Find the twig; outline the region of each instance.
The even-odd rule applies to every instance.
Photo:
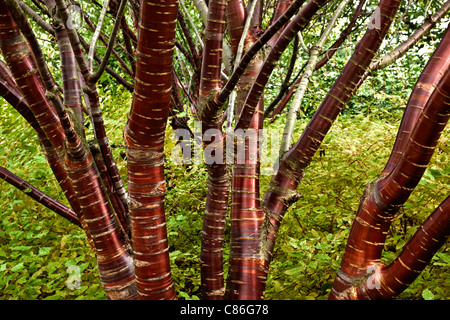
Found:
[[[126,6],[127,1],[126,0],[122,0],[120,4],[111,36],[108,45],[105,55],[102,60],[99,67],[95,73],[91,76],[90,81],[90,82],[95,83],[96,83],[101,76],[104,71],[106,67],[114,45],[115,39],[121,24],[122,17],[124,13]]]
[[[76,214],[73,210],[57,201],[19,177],[15,175],[4,167],[0,166],[0,178],[22,191],[28,196],[32,198],[41,204],[78,226],[81,227],[80,222]]]
[[[91,43],[88,54],[88,64],[91,71],[93,71],[93,63],[94,55],[96,44],[98,40],[103,24],[109,4],[109,0],[105,0],[98,20],[97,26],[94,33],[92,38]]]
[[[310,50],[310,57],[303,74],[292,104],[289,110],[284,131],[280,148],[280,155],[289,150],[293,132],[294,130],[295,124],[300,107],[309,82],[309,78],[311,77],[319,55],[327,38],[328,38],[338,18],[349,1],[350,0],[343,0],[335,10],[333,15],[326,28],[319,39]]]
[[[253,0],[250,8],[248,14],[242,33],[238,46],[233,67],[233,71],[237,69],[243,53],[244,49],[245,42],[253,17],[258,0]],[[227,118],[227,132],[231,132],[232,128],[232,123],[234,115],[234,108],[236,96],[236,92],[237,91],[233,90],[229,98],[229,102]]]

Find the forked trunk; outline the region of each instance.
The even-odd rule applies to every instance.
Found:
[[[368,185],[362,197],[356,217],[351,230],[344,255],[330,295],[330,299],[349,299],[368,298],[372,296],[382,298],[391,298],[400,293],[399,289],[405,284],[409,284],[421,270],[417,266],[425,256],[430,259],[429,253],[436,251],[445,241],[445,235],[449,232],[448,223],[445,219],[448,215],[448,199],[432,216],[431,220],[421,227],[425,233],[430,224],[438,228],[443,228],[442,240],[426,238],[426,242],[434,241],[440,246],[418,246],[408,245],[405,250],[393,264],[386,268],[381,265],[381,257],[387,235],[395,214],[404,203],[417,185],[426,169],[433,154],[440,136],[447,123],[450,116],[450,97],[446,95],[450,88],[450,72],[447,68],[443,77],[429,98],[420,115],[404,149],[394,169]],[[377,288],[381,291],[373,290],[368,293],[357,291],[357,285],[370,270],[381,267],[382,277],[376,279],[380,284]],[[419,234],[418,238],[423,238],[424,234]],[[407,271],[415,270],[411,275]],[[418,240],[411,240],[415,244]]]

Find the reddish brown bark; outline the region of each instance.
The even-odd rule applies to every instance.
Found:
[[[354,93],[353,89],[370,64],[382,41],[387,32],[400,4],[399,1],[389,0],[383,0],[379,2],[380,13],[380,25],[381,29],[369,28],[357,45],[354,53],[344,68],[297,142],[280,160],[279,169],[272,178],[263,200],[263,205],[266,210],[266,228],[264,236],[266,261],[270,261],[279,226],[288,207],[298,199],[297,187],[303,176],[304,169],[308,166],[326,134],[344,106],[350,99]]]
[[[204,48],[199,95],[200,111],[202,123],[203,145],[205,152],[208,171],[208,192],[205,207],[204,224],[203,222],[201,253],[200,258],[201,266],[202,298],[214,300],[223,299],[225,294],[223,263],[223,245],[225,222],[227,210],[229,191],[229,180],[224,151],[225,144],[224,135],[221,128],[222,118],[220,110],[213,104],[209,103],[221,86],[222,45],[225,22],[226,2],[211,0],[209,4],[208,20],[205,32]],[[212,149],[211,154],[205,151]]]
[[[257,105],[263,93],[265,87],[273,70],[282,54],[296,34],[305,28],[317,11],[325,5],[328,0],[320,0],[316,1],[311,0],[304,6],[296,17],[295,16],[286,27],[265,59],[264,63],[259,72],[247,96],[246,101],[236,124],[236,129],[246,129],[251,121]]]
[[[137,286],[140,299],[175,299],[175,294],[170,267],[164,205],[165,186],[163,156],[165,131],[169,110],[172,81],[172,67],[177,11],[177,1],[156,1],[142,2],[140,17],[138,45],[136,51],[136,69],[135,90],[131,110],[124,134],[127,151],[127,160],[129,176],[129,205],[132,240]]]
[[[450,72],[447,68],[445,74],[428,100],[420,116],[396,166],[389,174],[383,175],[377,180],[368,185],[362,197],[356,217],[351,230],[344,255],[330,295],[330,299],[353,299],[358,297],[355,293],[355,282],[360,281],[370,267],[379,264],[386,237],[393,219],[400,206],[405,202],[420,180],[433,154],[439,138],[450,116],[450,97],[446,95],[450,88]],[[420,251],[420,247],[416,247],[412,253]],[[393,288],[387,291],[396,293]],[[406,263],[404,268],[410,268]],[[414,260],[410,260],[412,264]]]
[[[0,25],[0,45],[3,55],[8,66],[12,72],[2,63],[0,67],[3,81],[2,80],[3,88],[8,94],[4,96],[7,100],[31,125],[35,130],[49,164],[57,180],[65,194],[71,206],[77,213],[79,219],[83,222],[82,212],[72,184],[68,178],[61,159],[62,155],[63,143],[65,136],[58,117],[51,104],[45,95],[44,86],[40,79],[32,53],[25,40],[8,11],[5,3],[1,3],[0,15],[2,17]]]
[[[109,299],[175,299],[175,290],[171,274],[165,216],[164,139],[170,108],[182,109],[183,98],[179,97],[178,85],[183,88],[190,103],[200,105],[194,112],[202,121],[204,154],[217,162],[208,164],[208,192],[206,201],[200,258],[202,295],[206,299],[264,299],[265,284],[279,226],[287,209],[299,196],[297,188],[307,167],[335,119],[363,80],[398,8],[400,0],[380,0],[380,26],[369,29],[357,46],[354,53],[294,147],[282,156],[279,167],[261,203],[259,185],[259,131],[262,127],[263,92],[274,66],[294,36],[305,27],[328,0],[310,0],[292,21],[287,23],[303,4],[304,0],[279,0],[269,28],[259,37],[262,1],[258,1],[253,28],[247,35],[243,57],[224,85],[221,76],[223,35],[228,29],[232,49],[236,51],[247,15],[244,2],[208,0],[209,16],[205,31],[201,66],[198,53],[185,25],[180,24],[190,49],[177,45],[194,69],[194,85],[188,89],[176,77],[173,59],[177,13],[177,0],[151,0],[147,2],[131,1],[135,19],[139,17],[139,35],[136,39],[123,18],[118,20],[123,28],[124,48],[133,70],[129,70],[124,61],[115,54],[126,73],[135,74],[135,88],[132,105],[124,135],[127,152],[130,197],[129,202],[111,152],[104,125],[96,83],[102,71],[94,73],[88,68],[81,44],[90,46],[75,30],[65,30],[54,23],[54,29],[41,22],[45,29],[56,36],[61,48],[61,67],[64,88],[58,88],[46,66],[36,38],[27,22],[19,15],[10,16],[4,4],[17,5],[13,0],[0,0],[0,48],[12,73],[0,61],[0,92],[34,127],[49,163],[78,217],[73,212],[1,167],[0,176],[73,222],[80,221],[87,233],[97,257],[101,282]],[[380,178],[369,185],[362,200],[331,298],[385,299],[394,297],[410,284],[449,236],[449,197],[444,201],[421,227],[396,260],[388,266],[382,265],[380,259],[385,237],[394,214],[418,182],[432,154],[441,130],[448,120],[450,99],[446,94],[450,89],[450,36],[448,31],[416,84],[407,106],[391,156]],[[224,149],[226,136],[222,131],[224,105],[233,89],[237,92],[237,135],[247,139],[235,142],[237,154],[232,170],[228,170]],[[77,67],[81,70],[93,120],[96,142],[89,146],[84,142]],[[223,252],[225,223],[231,182],[231,245],[228,287],[225,291]],[[59,14],[66,24],[68,17],[65,0],[47,0],[50,13]],[[365,1],[361,0],[349,25],[332,48],[339,46],[353,27]],[[364,278],[372,266],[377,272],[375,278],[382,285],[374,289]],[[274,46],[264,63],[258,53],[267,42]],[[62,104],[59,89],[63,95],[65,104],[76,114],[69,118]],[[125,1],[112,1],[110,8],[115,13],[119,2],[123,10]],[[134,88],[116,73],[115,77],[130,89]],[[128,209],[130,213],[131,243],[128,238]],[[104,67],[107,60],[97,59]],[[136,47],[136,61],[131,55]],[[328,55],[316,67],[327,61]]]
[[[435,254],[446,242],[450,234],[450,197],[447,197],[443,202],[426,220],[405,246],[400,254],[392,263],[387,266],[381,264],[376,266],[374,275],[364,281],[353,291],[356,299],[390,299],[394,298],[408,287],[429,264],[432,258]]]
[[[262,263],[259,253],[259,234],[264,216],[260,203],[259,177],[260,173],[260,159],[259,155],[260,141],[260,130],[263,126],[262,110],[263,106],[262,100],[258,107],[260,112],[256,113],[247,131],[234,132],[234,163],[232,173],[231,206],[231,237],[229,283],[228,291],[230,299],[250,300],[263,299],[265,288],[265,272],[261,269]],[[247,66],[236,88],[236,114],[241,113],[248,91],[262,64],[262,58],[258,53]],[[239,1],[231,1],[228,9],[229,23],[229,29],[233,28],[232,39],[232,51],[236,54],[247,17],[233,16],[234,12],[246,12],[243,3]],[[259,25],[258,19],[252,19],[251,30],[245,35],[244,50],[251,47],[258,39],[254,33],[255,29],[253,24]]]
[[[238,65],[232,73],[229,79],[215,99],[212,101],[216,104],[215,108],[219,108],[224,105],[229,96],[239,81],[246,68],[253,58],[259,51],[289,20],[298,10],[304,2],[304,0],[294,0],[291,5],[258,39],[254,41],[253,45],[246,51]],[[293,20],[298,20],[303,21],[303,16],[311,14],[309,20],[316,11],[312,12],[303,9]],[[311,8],[312,5],[308,4],[306,7]]]
[[[43,129],[46,136],[56,151],[61,155],[65,136],[61,127],[59,118],[45,95],[45,90],[36,68],[33,56],[24,38],[21,34],[10,14],[4,1],[0,1],[0,46],[4,59],[24,97],[39,125]]]
[[[75,212],[71,209],[60,203],[54,199],[45,194],[41,191],[27,182],[12,173],[6,169],[0,166],[0,178],[9,183],[13,185],[24,193],[58,214],[76,225],[81,227],[80,222]]]
[[[48,138],[56,149],[55,145],[61,143],[59,154],[64,163],[69,178],[73,185],[82,212],[95,248],[101,283],[108,298],[133,298],[135,293],[134,278],[134,270],[131,257],[126,250],[126,246],[111,214],[112,212],[91,156],[86,150],[82,141],[74,130],[58,96],[52,92],[53,86],[53,81],[43,60],[42,54],[28,25],[17,15],[18,22],[27,36],[39,66],[39,77],[27,44],[21,35],[18,27],[6,7],[2,7],[4,20],[9,20],[7,36],[1,37],[5,34],[0,31],[1,47],[5,51],[5,44],[19,43],[15,50],[11,47],[3,57],[11,64],[16,64],[13,71],[17,84],[28,78],[28,82],[21,89],[30,107],[39,123],[41,115],[32,107],[36,100],[43,101],[42,108],[46,107],[48,113],[52,113],[54,104],[57,114],[53,113],[53,117],[57,119],[58,133],[61,140],[50,140],[55,138],[48,135],[46,126],[41,125]],[[21,70],[23,77],[14,73],[17,70]],[[28,74],[35,74],[35,78],[29,78]],[[11,52],[15,52],[16,56],[10,56]],[[47,98],[51,99],[52,104]]]
[[[98,78],[92,78],[94,76],[88,66],[87,60],[82,49],[81,41],[77,33],[75,28],[67,27],[67,22],[71,21],[65,0],[52,0],[48,2],[51,6],[50,11],[60,16],[62,20],[72,47],[72,50],[85,83],[83,90],[88,97],[90,109],[90,115],[92,118],[95,137],[99,145],[113,188],[112,192],[108,196],[114,198],[113,203],[119,205],[114,208],[118,216],[124,216],[127,209],[127,195],[125,190],[116,164],[113,158],[111,148],[106,133],[101,108],[100,101],[96,87],[96,82]],[[53,8],[53,1],[57,5]]]
[[[419,77],[411,94],[403,116],[400,125],[394,146],[389,159],[382,173],[387,174],[393,170],[401,157],[404,149],[423,109],[428,100],[445,71],[448,67],[450,63],[450,28],[448,28],[437,48],[433,54]]]

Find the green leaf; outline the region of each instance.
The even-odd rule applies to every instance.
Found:
[[[180,292],[180,296],[186,299],[186,300],[190,299],[189,294],[188,294],[185,292]]]
[[[422,293],[422,297],[426,300],[434,300],[435,296],[434,295],[429,289],[424,289]]]
[[[39,250],[39,254],[38,252],[39,256],[41,256],[48,255],[50,252],[52,248],[50,247],[40,247]]]
[[[31,250],[32,246],[15,246],[17,247],[12,247],[11,250],[26,251]]]
[[[15,266],[10,269],[11,272],[19,272],[23,270],[24,269],[24,265],[21,261],[21,263],[19,263]]]
[[[25,193],[31,193],[32,191],[31,187],[28,187],[22,191]]]

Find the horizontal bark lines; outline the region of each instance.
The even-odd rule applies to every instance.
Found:
[[[214,98],[214,94],[221,88],[221,75],[223,43],[223,35],[225,27],[225,14],[227,7],[226,1],[220,0],[212,0],[209,4],[209,8],[205,33],[204,48],[200,81],[199,100],[201,110],[199,114],[202,121],[202,134],[207,138],[203,138],[203,148],[209,148],[214,147],[214,154],[209,155],[219,161],[208,165],[208,189],[202,233],[201,251],[200,258],[202,295],[204,299],[217,300],[223,299],[225,295],[223,260],[223,245],[225,222],[228,204],[229,188],[229,179],[227,166],[225,162],[225,137],[221,129],[221,123],[222,115],[216,104],[210,103]],[[208,135],[208,129],[215,129],[213,135]]]
[[[25,39],[20,32],[10,14],[4,1],[0,1],[0,47],[6,63],[11,71],[20,90],[40,127],[42,127],[47,138],[52,144],[56,151],[61,154],[64,142],[65,136],[60,124],[60,121],[57,115],[46,96],[45,88],[39,76],[32,53]]]
[[[46,96],[46,92],[38,71],[31,51],[27,43],[10,14],[3,0],[0,4],[0,14],[2,18],[0,24],[0,48],[11,73],[5,65],[1,64],[2,86],[9,103],[28,121],[35,130],[44,153],[49,164],[55,176],[70,204],[84,225],[81,209],[72,184],[66,173],[62,160],[65,136],[61,123],[52,105]]]
[[[441,41],[422,72],[417,81],[410,96],[403,116],[400,125],[394,146],[389,159],[382,173],[386,174],[392,171],[395,167],[402,155],[403,150],[407,143],[417,121],[424,107],[435,88],[450,64],[450,28],[448,28]]]
[[[32,52],[3,3],[1,7],[2,21],[0,28],[0,45],[4,56],[21,91],[39,126],[43,131],[51,144],[51,148],[56,151],[58,157],[52,157],[50,163],[63,187],[63,181],[72,183],[76,198],[74,208],[79,215],[81,223],[87,226],[87,233],[96,252],[98,266],[101,282],[108,298],[129,298],[134,296],[134,270],[131,258],[126,250],[126,246],[111,214],[111,209],[90,153],[86,150],[83,142],[73,128],[57,94],[53,92],[53,80],[47,69],[38,45],[27,23],[22,20],[20,25],[25,31],[34,51]],[[39,71],[35,65],[34,56],[39,62]],[[62,173],[67,174],[68,179],[62,177]],[[18,13],[18,19],[24,18]],[[60,161],[64,161],[63,168]],[[48,157],[49,151],[45,153]]]
[[[175,38],[175,30],[177,15],[177,1],[147,1],[142,3],[140,16],[138,45],[136,51],[137,58],[136,67],[135,90],[131,110],[124,134],[127,151],[127,160],[129,175],[129,204],[132,241],[136,274],[137,287],[140,299],[174,299],[175,295],[170,268],[164,206],[165,185],[163,156],[165,131],[169,110],[172,81],[172,63]]]
[[[308,166],[331,126],[343,108],[353,95],[355,86],[369,66],[380,46],[400,5],[400,1],[388,0],[383,0],[379,2],[380,13],[380,29],[369,28],[356,46],[355,51],[316,112],[297,142],[280,160],[280,167],[272,179],[263,200],[263,204],[267,210],[266,228],[265,254],[269,259],[274,246],[274,240],[283,216],[289,206],[300,197],[296,191],[298,184],[302,178],[304,169]]]
[[[371,265],[379,264],[384,244],[391,222],[399,208],[407,199],[417,185],[426,169],[433,154],[439,138],[450,116],[450,96],[447,95],[450,89],[450,72],[447,68],[445,74],[428,100],[420,116],[396,166],[389,174],[383,175],[377,180],[369,184],[362,198],[355,221],[352,227],[340,268],[330,295],[330,299],[347,299],[355,298],[355,283],[361,279]],[[416,247],[412,250],[420,251],[420,247]]]
[[[201,69],[200,90],[199,88],[200,117],[211,128],[217,127],[221,119],[220,113],[216,103],[210,103],[214,96],[221,86],[221,76],[223,42],[225,23],[226,2],[222,0],[212,0],[209,4],[208,18],[205,31],[204,50],[202,61]]]
[[[112,209],[109,204],[107,197],[102,186],[96,166],[90,153],[80,152],[80,158],[70,157],[66,157],[65,162],[68,174],[73,183],[87,224],[95,246],[100,279],[108,299],[133,299],[136,294],[134,274],[134,268],[132,258],[127,251],[127,247],[112,215]]]
[[[380,284],[377,286],[368,286],[368,281],[363,281],[356,290],[356,297],[359,299],[392,299],[405,290],[427,266],[436,252],[446,243],[450,234],[450,197],[449,195],[424,222],[405,246],[400,254],[392,263],[387,266],[381,266],[374,280]]]
[[[251,300],[264,299],[267,272],[264,268],[263,258],[260,253],[260,237],[261,227],[264,220],[264,213],[260,201],[259,177],[260,173],[260,153],[261,141],[260,130],[263,126],[263,100],[257,104],[257,110],[245,133],[245,139],[237,137],[236,146],[239,151],[244,147],[244,159],[239,159],[240,155],[235,158],[232,180],[231,215],[231,222],[230,287],[230,299]],[[238,115],[242,109],[250,86],[262,64],[261,56],[257,55],[252,63],[250,63],[243,75],[239,84],[236,101],[237,106],[236,111]],[[247,41],[251,42],[250,34]]]

